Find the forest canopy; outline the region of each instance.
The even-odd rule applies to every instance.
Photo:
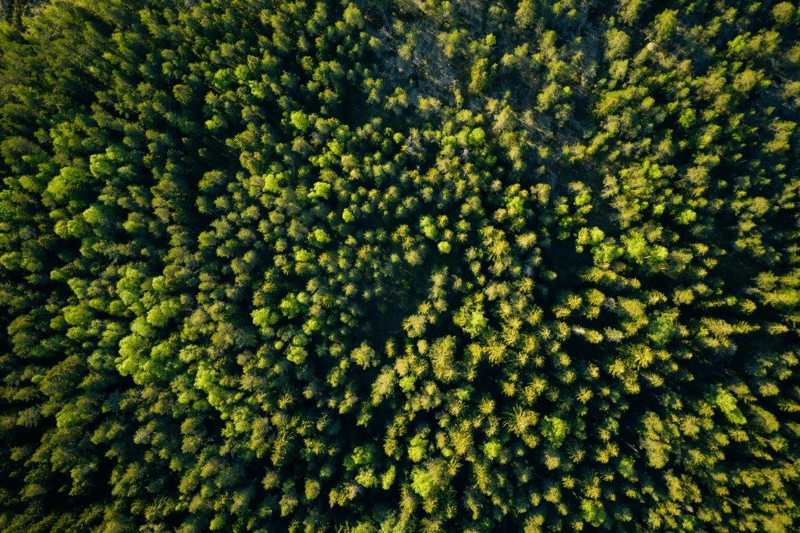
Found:
[[[230,532],[640,531],[791,532],[800,529],[800,131],[800,13],[796,2],[539,0],[286,0],[55,0],[47,5],[19,0],[0,3],[0,497],[0,530],[7,532]]]

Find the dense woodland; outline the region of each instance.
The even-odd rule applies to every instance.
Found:
[[[800,530],[800,131],[800,16],[795,2],[539,0],[288,0],[56,0],[45,8],[20,1],[3,1],[0,46],[0,528],[5,532],[156,532],[713,531],[791,532]]]

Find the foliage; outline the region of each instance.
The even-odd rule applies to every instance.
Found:
[[[799,178],[800,20],[795,2],[497,1],[429,1],[57,0],[46,6],[21,0],[0,3],[0,440],[0,530],[12,532],[159,531],[796,531],[800,525],[800,337],[800,183]]]

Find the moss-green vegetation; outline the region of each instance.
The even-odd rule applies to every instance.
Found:
[[[435,1],[56,0],[44,10],[17,7],[0,28],[0,530],[10,532],[311,531],[797,531],[800,526],[800,228],[800,116],[800,16],[794,2],[501,0]]]

